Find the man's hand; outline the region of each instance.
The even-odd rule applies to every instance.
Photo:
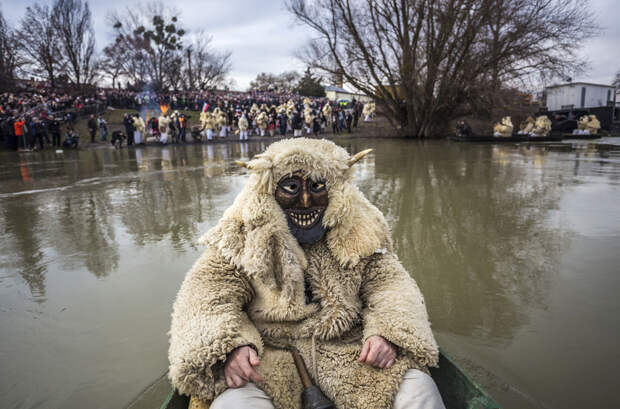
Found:
[[[394,345],[382,337],[380,336],[372,336],[368,338],[364,344],[358,361],[362,363],[366,363],[379,368],[389,368],[394,364],[396,357],[396,349]]]
[[[251,381],[255,383],[259,383],[263,382],[263,379],[254,368],[259,365],[260,361],[256,352],[251,346],[243,346],[237,348],[230,353],[225,363],[224,373],[227,385],[231,388],[239,388]]]

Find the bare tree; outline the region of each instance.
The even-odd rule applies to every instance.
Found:
[[[249,87],[250,90],[257,90],[264,91],[275,90],[283,92],[292,92],[301,78],[301,75],[295,71],[286,71],[279,74],[267,73],[263,72],[258,74],[254,80],[250,82]]]
[[[213,88],[224,85],[231,68],[231,57],[232,53],[230,51],[218,52],[212,49],[211,44],[213,38],[201,31],[194,35],[194,39],[187,45],[184,51],[184,68],[183,72],[186,84],[186,88],[192,90],[204,90]]]
[[[78,86],[90,84],[95,80],[97,73],[97,62],[95,58],[95,37],[92,25],[90,8],[87,1],[77,0],[55,0],[52,10],[52,21],[62,48],[62,53],[67,65],[67,73],[71,81]]]
[[[52,14],[48,6],[36,3],[31,7],[27,7],[25,15],[21,22],[19,33],[20,45],[25,64],[24,71],[35,76],[45,78],[54,86],[58,75],[63,71],[64,67],[61,49],[52,20]]]
[[[137,29],[143,22],[143,17],[142,13],[128,7],[123,14],[115,12],[107,16],[108,23],[112,26],[116,33],[116,37],[113,42],[104,49],[112,49],[114,58],[113,64],[121,67],[122,75],[127,77],[134,87],[141,88],[148,82],[148,67],[146,55],[146,45],[143,37],[137,33]],[[139,6],[136,10],[143,10]],[[111,58],[106,56],[107,59]]]
[[[100,69],[102,73],[110,78],[112,82],[112,88],[116,88],[116,81],[123,75],[127,74],[125,61],[126,62],[128,58],[128,53],[123,44],[119,41],[107,46],[103,50],[103,58],[100,65]]]
[[[561,74],[579,69],[583,62],[576,56],[582,42],[596,34],[597,28],[586,1],[568,0],[287,0],[287,8],[300,21],[314,30],[318,36],[300,55],[308,65],[332,76],[342,75],[345,81],[366,94],[374,97],[392,123],[401,129],[404,135],[414,137],[437,136],[444,132],[449,121],[463,115],[470,114],[482,105],[492,105],[494,92],[504,85],[514,85],[540,73]]]
[[[0,11],[0,90],[6,90],[13,86],[13,81],[15,77],[17,67],[19,63],[18,48],[16,35],[6,22],[2,13]]]
[[[185,30],[179,27],[179,11],[173,8],[165,7],[163,2],[157,1],[141,5],[128,7],[122,12],[114,12],[108,15],[108,20],[116,33],[115,44],[126,49],[125,72],[135,86],[143,86],[148,84],[155,89],[168,89],[175,83],[179,82],[178,76],[180,71],[179,67],[170,65],[182,61],[181,53],[183,48],[182,39],[185,34]]]
[[[613,81],[613,85],[618,89],[620,90],[620,70],[618,70],[618,71],[615,75],[615,77]]]

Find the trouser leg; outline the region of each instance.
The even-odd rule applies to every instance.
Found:
[[[242,387],[234,389],[228,389],[216,398],[211,405],[209,409],[245,409],[249,408],[258,409],[274,409],[271,399],[260,389],[252,383],[249,383]]]
[[[444,405],[436,385],[431,377],[422,371],[414,369],[410,369],[405,374],[399,390],[394,400],[393,409],[446,409]]]

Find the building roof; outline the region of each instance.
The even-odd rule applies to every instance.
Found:
[[[586,85],[599,87],[610,88],[616,88],[612,85],[609,85],[599,84],[584,82],[569,82],[571,83],[559,84],[553,85],[545,87],[545,89],[556,88],[568,86],[581,85]]]
[[[326,86],[325,89],[326,92],[329,91],[337,92],[342,93],[352,94],[353,93],[343,88],[335,86]]]

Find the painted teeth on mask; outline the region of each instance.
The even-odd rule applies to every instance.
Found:
[[[319,215],[321,211],[315,210],[309,213],[289,213],[294,222],[298,225],[304,227],[310,226],[315,222]]]

